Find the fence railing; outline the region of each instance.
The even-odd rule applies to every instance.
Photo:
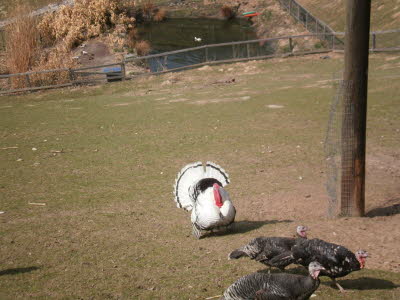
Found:
[[[277,57],[318,53],[325,53],[333,51],[343,51],[343,45],[339,45],[335,42],[338,35],[344,38],[344,33],[333,33],[323,32],[304,35],[297,35],[273,38],[216,44],[207,45],[174,51],[139,57],[130,57],[121,62],[105,65],[93,66],[71,69],[59,69],[4,75],[0,75],[0,94],[30,91],[78,85],[110,82],[128,79],[150,74],[158,74],[208,65]],[[370,51],[376,52],[381,51],[400,51],[400,29],[394,30],[371,32],[371,44]]]
[[[287,10],[289,14],[293,16],[296,20],[304,25],[307,30],[313,33],[324,33],[335,34],[335,31],[328,25],[314,16],[305,8],[296,1],[294,0],[278,0],[282,7]],[[336,37],[334,41],[338,48],[339,47],[344,44],[342,40]]]

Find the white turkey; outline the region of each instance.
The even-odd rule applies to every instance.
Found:
[[[258,237],[252,240],[247,244],[231,252],[228,256],[229,259],[236,259],[247,256],[251,259],[262,263],[270,267],[277,267],[283,270],[287,265],[283,264],[279,263],[275,265],[270,263],[271,259],[288,251],[290,251],[298,239],[307,239],[307,232],[309,229],[305,226],[296,226],[296,234],[294,238],[284,237]]]
[[[224,293],[220,300],[249,300],[253,299],[264,300],[297,300],[308,299],[318,287],[320,283],[318,276],[320,272],[324,270],[324,268],[319,262],[311,262],[308,267],[309,271],[309,275],[307,276],[294,274],[282,273],[266,274],[268,273],[255,273],[242,277],[230,286]]]
[[[312,239],[310,240],[301,240],[293,246],[290,252],[282,254],[272,259],[272,263],[280,263],[277,261],[285,262],[285,264],[294,263],[306,266],[312,261],[317,261],[324,266],[325,270],[321,272],[321,276],[329,276],[342,293],[345,290],[336,282],[336,278],[342,277],[354,271],[357,271],[364,268],[368,253],[363,250],[358,250],[355,254],[343,246],[331,243],[318,239]]]
[[[223,187],[230,183],[229,176],[221,166],[211,162],[207,162],[204,169],[202,162],[197,162],[186,165],[178,174],[175,182],[174,191],[175,201],[178,207],[188,211],[192,211],[191,215],[191,219],[193,234],[198,239],[202,237],[202,231],[210,231],[222,227],[226,227],[233,223],[236,212],[228,193]]]

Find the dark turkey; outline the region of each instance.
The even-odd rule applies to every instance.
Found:
[[[309,229],[305,226],[297,226],[296,231],[296,237],[292,238],[284,237],[259,237],[252,240],[247,244],[233,251],[228,255],[228,259],[237,259],[246,256],[253,260],[260,262],[270,267],[277,267],[283,270],[290,262],[286,264],[282,261],[278,260],[273,264],[270,263],[271,259],[283,253],[288,253],[295,244],[298,239],[306,239],[307,237],[306,231]]]
[[[364,268],[366,259],[368,257],[368,253],[364,250],[360,250],[355,253],[352,252],[343,246],[331,243],[318,239],[312,239],[310,240],[302,240],[295,244],[290,252],[291,253],[284,253],[276,257],[272,260],[272,264],[293,263],[300,264],[306,267],[312,261],[317,261],[326,269],[321,272],[321,276],[327,276],[331,278],[342,293],[345,290],[336,282],[335,278],[343,277],[352,272]]]
[[[318,276],[320,271],[324,270],[323,266],[317,262],[313,262],[309,264],[309,276],[281,273],[268,274],[264,273],[255,273],[242,277],[230,286],[224,293],[220,300],[249,300],[253,299],[264,300],[285,300],[297,300],[308,299],[318,287],[320,283]]]

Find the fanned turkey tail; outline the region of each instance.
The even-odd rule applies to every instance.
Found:
[[[192,192],[196,190],[196,185],[203,179],[209,178],[213,179],[225,186],[230,182],[228,175],[223,168],[216,164],[211,162],[206,162],[205,170],[201,162],[195,162],[185,166],[178,174],[175,182],[174,189],[174,200],[179,208],[183,208],[188,211],[192,209],[195,201],[194,192]],[[202,182],[204,183],[204,179]]]

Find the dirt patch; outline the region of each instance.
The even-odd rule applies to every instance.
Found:
[[[119,62],[120,60],[117,59],[114,54],[112,54],[107,44],[99,39],[94,39],[84,43],[73,51],[73,56],[82,67],[91,66],[110,64]]]

